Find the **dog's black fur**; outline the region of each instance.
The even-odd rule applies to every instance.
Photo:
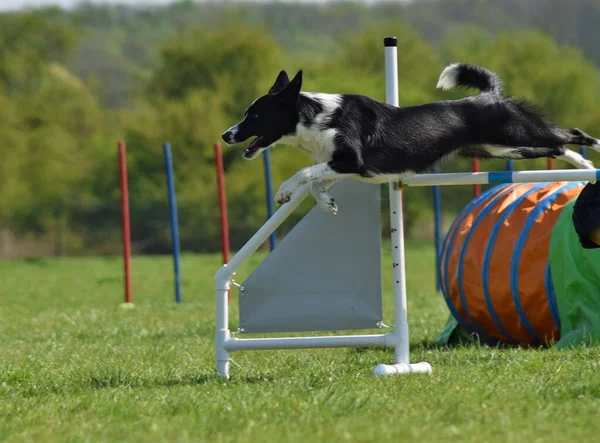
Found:
[[[600,149],[600,141],[575,128],[563,130],[547,120],[526,101],[504,96],[500,79],[497,75],[481,67],[465,64],[455,64],[446,68],[440,77],[439,87],[446,89],[457,86],[480,89],[480,94],[457,100],[442,101],[416,106],[399,108],[376,101],[366,96],[346,94],[321,94],[301,93],[302,70],[290,82],[285,71],[281,71],[268,94],[256,100],[247,110],[244,120],[223,134],[223,139],[229,143],[239,143],[253,136],[257,136],[244,151],[244,157],[253,158],[270,145],[277,142],[295,144],[312,153],[319,162],[326,162],[331,171],[344,176],[348,174],[367,181],[389,181],[390,176],[400,176],[404,173],[429,171],[441,160],[453,154],[477,158],[503,158],[520,159],[546,157],[563,157],[570,161],[578,154],[571,151],[565,156],[565,144],[586,145]],[[594,167],[581,158],[574,163],[581,167]],[[309,175],[303,183],[322,178]],[[329,173],[325,181],[333,179]]]

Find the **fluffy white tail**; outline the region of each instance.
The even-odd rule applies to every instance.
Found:
[[[484,68],[474,65],[460,63],[456,63],[448,66],[442,71],[436,87],[439,89],[447,90],[459,86],[467,88],[477,88],[482,92],[486,92],[500,95],[502,92],[502,83],[498,75]]]

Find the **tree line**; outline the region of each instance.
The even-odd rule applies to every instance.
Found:
[[[0,15],[0,245],[4,256],[110,254],[119,252],[119,193],[115,143],[120,139],[127,141],[133,242],[136,253],[162,253],[170,250],[167,198],[161,144],[169,140],[173,146],[182,248],[187,251],[217,251],[220,245],[213,146],[225,128],[239,120],[250,101],[265,93],[279,71],[304,69],[305,91],[362,93],[383,101],[384,89],[382,37],[395,34],[399,41],[400,102],[402,106],[465,96],[465,91],[442,92],[435,89],[437,78],[447,62],[462,61],[484,65],[502,76],[508,94],[526,97],[562,126],[575,126],[596,135],[600,131],[599,80],[595,48],[580,45],[580,32],[562,33],[567,44],[523,19],[535,4],[561,9],[559,3],[536,1],[452,0],[438,3],[425,1],[408,5],[341,3],[326,5],[177,3],[161,9],[85,6],[70,12],[56,9]],[[241,161],[241,147],[224,147],[232,246],[239,247],[266,218],[262,162]],[[421,229],[431,218],[430,189],[412,189],[406,194],[408,235],[428,235]],[[271,150],[275,187],[313,159],[289,147],[277,147]],[[444,208],[450,216],[469,199],[469,188],[444,188]],[[313,204],[308,200],[280,232],[285,232]],[[454,161],[444,166],[445,170],[466,170],[468,162]],[[518,169],[544,166],[542,160],[517,162]],[[599,2],[579,1],[568,6],[583,11]],[[489,169],[502,169],[501,161],[484,166]],[[590,40],[597,29],[589,28]]]

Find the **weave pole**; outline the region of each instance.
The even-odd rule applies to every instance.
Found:
[[[267,214],[268,218],[271,218],[274,212],[273,202],[273,198],[272,177],[271,171],[270,150],[268,149],[263,152],[264,166],[265,178],[266,192]],[[276,243],[276,232],[273,232],[269,238],[270,251],[274,250]]]
[[[132,306],[131,268],[131,248],[130,225],[129,202],[127,170],[126,151],[126,146],[124,141],[118,141],[118,158],[120,177],[121,201],[122,229],[123,252],[124,270],[124,300],[125,306]]]
[[[229,262],[229,254],[230,250],[227,206],[226,199],[223,161],[221,145],[220,143],[216,143],[214,147],[215,149],[215,154],[217,173],[218,194],[220,211],[221,237],[222,261],[224,265]]]
[[[178,220],[176,199],[174,178],[172,156],[170,143],[166,142],[163,145],[163,149],[166,173],[169,205],[171,231],[174,266],[175,290],[175,300],[177,304],[182,302],[181,286],[180,263],[180,247],[178,227]]]
[[[221,143],[217,142],[214,146],[217,175],[217,180],[218,194],[220,213],[221,237],[222,262],[225,266],[229,261],[230,246],[229,239],[229,235],[228,218],[226,198],[223,161]],[[228,298],[230,301],[232,291],[228,290]]]

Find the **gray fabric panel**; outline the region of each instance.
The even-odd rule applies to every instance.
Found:
[[[336,216],[325,213],[316,206],[300,221],[242,284],[244,290],[239,292],[240,328],[247,333],[322,331],[375,328],[382,319],[381,284],[381,222],[379,185],[365,184],[350,179],[341,182],[332,189],[339,210]]]

